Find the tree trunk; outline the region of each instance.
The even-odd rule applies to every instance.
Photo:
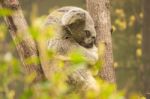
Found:
[[[147,99],[150,99],[150,78],[149,80],[150,72],[150,8],[149,3],[150,5],[150,0],[144,0],[143,3],[144,16],[143,23],[143,35],[142,33],[143,37],[143,41],[142,45],[143,57],[142,56],[143,60],[142,75],[142,80],[141,78],[142,85],[143,87],[142,92],[146,95]]]
[[[24,18],[21,8],[19,4],[18,0],[0,0],[0,4],[2,8],[8,8],[14,11],[13,12],[10,16],[5,17],[5,20],[9,28],[9,33],[10,31],[11,36],[14,41],[16,45],[17,49],[18,52],[24,67],[27,75],[34,74],[35,74],[35,78],[34,81],[38,81],[43,79],[44,78],[45,78],[43,71],[41,67],[40,60],[39,61],[38,51],[35,43],[33,39],[29,33],[28,31],[28,27],[25,19]]]
[[[94,20],[96,28],[97,34],[97,43],[98,45],[102,43],[105,45],[105,49],[104,54],[103,56],[100,56],[100,60],[101,58],[103,62],[104,62],[102,70],[101,69],[98,75],[103,79],[109,82],[114,83],[115,81],[115,74],[113,66],[113,59],[112,48],[111,31],[111,26],[110,11],[109,12],[110,8],[110,1],[108,0],[86,0],[87,2],[87,8]]]

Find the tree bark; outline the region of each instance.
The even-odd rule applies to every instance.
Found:
[[[143,36],[142,48],[143,58],[142,56],[143,60],[143,67],[141,68],[142,72],[142,79],[140,80],[142,83],[142,90],[143,94],[145,94],[147,98],[148,99],[150,99],[150,81],[149,77],[150,73],[150,15],[149,11],[150,13],[150,8],[149,3],[150,5],[150,0],[143,0],[143,8],[144,12],[143,27],[143,32],[142,36]]]
[[[28,31],[28,26],[24,17],[20,6],[18,0],[0,0],[0,4],[2,8],[8,8],[12,10],[13,10],[13,12],[10,16],[6,16],[5,19],[7,26],[8,24],[9,31],[14,42],[15,42],[16,46],[18,52],[24,67],[27,75],[34,74],[35,74],[35,78],[34,81],[38,81],[44,79],[45,77],[45,76],[41,67],[40,60],[39,61],[38,51],[36,45],[36,44]]]
[[[100,56],[100,60],[101,58],[104,63],[103,66],[98,75],[103,79],[109,82],[114,83],[115,81],[115,74],[113,66],[113,58],[112,47],[111,30],[111,26],[110,11],[109,12],[110,8],[110,1],[108,0],[86,0],[87,2],[87,9],[93,18],[95,23],[97,34],[97,43],[98,45],[102,43],[105,45],[105,49],[104,54],[103,56]]]

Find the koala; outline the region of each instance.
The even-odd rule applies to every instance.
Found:
[[[67,6],[69,7],[63,7],[54,11],[55,12],[50,13],[45,22],[43,28],[47,27],[51,25],[55,25],[55,33],[54,37],[50,38],[46,41],[46,46],[48,50],[54,50],[58,55],[62,55],[66,56],[72,51],[77,51],[77,50],[81,52],[83,56],[87,59],[89,63],[86,64],[95,64],[98,59],[97,47],[96,47],[95,43],[96,37],[96,33],[93,20],[90,15],[87,11],[77,7]],[[87,89],[94,89],[94,91],[97,87],[96,85],[96,81],[88,68],[87,69],[86,66],[80,68],[75,71],[70,75],[68,75],[68,81],[67,81],[69,84],[84,90]],[[57,68],[52,66],[53,67],[47,67],[50,68],[47,72],[55,71],[54,68]]]

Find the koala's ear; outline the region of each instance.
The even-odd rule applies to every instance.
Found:
[[[61,22],[62,20],[62,25],[65,26],[69,26],[71,28],[77,27],[81,27],[81,26],[85,25],[86,17],[86,13],[84,11],[78,10],[72,10],[70,11],[63,16]]]

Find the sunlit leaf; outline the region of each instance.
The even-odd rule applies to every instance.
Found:
[[[136,36],[137,39],[142,40],[142,33],[137,33]]]
[[[14,99],[15,93],[15,91],[14,90],[10,90],[7,94],[8,99]]]
[[[13,57],[12,58],[12,53],[8,52],[4,55],[4,59],[6,62],[10,62],[11,61]]]
[[[27,84],[31,84],[35,79],[36,75],[35,73],[31,73],[31,74],[26,76],[25,81]]]
[[[129,19],[129,25],[130,27],[134,25],[136,19],[134,15],[131,15]]]
[[[8,16],[12,14],[14,12],[12,10],[4,8],[0,8],[0,16]]]
[[[118,66],[118,62],[114,62],[114,67],[117,68]]]
[[[125,30],[127,27],[127,22],[125,20],[117,19],[116,18],[115,23],[118,27],[120,30]]]
[[[0,41],[4,40],[5,38],[7,29],[5,25],[4,24],[0,24]]]
[[[70,53],[70,56],[71,60],[74,64],[78,64],[86,62],[85,61],[85,59],[81,53],[77,51]]]
[[[115,13],[121,17],[125,17],[125,14],[123,9],[117,9],[116,8]]]
[[[139,47],[136,51],[136,56],[141,57],[142,55],[142,49],[140,48]]]
[[[22,94],[20,98],[21,99],[33,99],[31,98],[33,95],[33,90],[32,92],[31,88],[26,88],[24,92]]]
[[[142,12],[139,14],[140,18],[143,18],[144,14],[143,16],[143,12]]]

